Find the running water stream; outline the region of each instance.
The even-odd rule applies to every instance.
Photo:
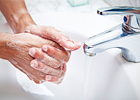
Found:
[[[89,75],[90,71],[91,61],[91,57],[90,56],[86,56],[85,69],[85,76],[84,89],[84,93],[83,100],[87,100],[88,86]]]

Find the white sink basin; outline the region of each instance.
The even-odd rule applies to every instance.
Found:
[[[139,87],[140,81],[140,64],[138,63],[132,63],[128,62],[122,58],[120,52],[122,52],[118,49],[111,49],[106,51],[96,55],[96,56],[91,58],[91,64],[88,81],[89,81],[87,92],[87,100],[139,100],[140,98],[140,85]],[[66,34],[72,39],[74,40],[81,41],[82,43],[90,36],[92,36],[108,29],[120,23],[122,21],[119,19],[109,19],[113,17],[105,17],[97,15],[93,15],[78,13],[48,13],[46,14],[42,14],[34,16],[33,17],[37,24],[40,25],[52,26],[56,28]],[[85,74],[85,65],[86,57],[83,51],[83,50],[82,46],[79,50],[73,52],[71,56],[71,58],[67,65],[67,72],[65,77],[62,83],[58,85],[51,83],[47,82],[43,84],[53,93],[54,93],[54,97],[47,97],[43,99],[48,100],[83,100]],[[23,100],[27,99],[26,100],[38,99],[42,96],[29,95],[21,89],[16,80],[15,71],[15,69],[13,69],[12,65],[5,61],[1,60],[0,64],[2,69],[0,74],[0,99],[7,100],[9,100],[9,98],[13,100],[20,100],[18,99]],[[0,31],[10,32],[9,27],[5,24],[1,26]]]

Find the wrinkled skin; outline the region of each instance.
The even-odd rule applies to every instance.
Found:
[[[79,49],[81,45],[81,43],[70,40],[69,37],[62,33],[58,30],[50,26],[40,26],[36,25],[36,24],[28,12],[25,4],[24,0],[0,0],[0,9],[3,14],[5,17],[9,25],[15,34],[16,35],[6,34],[2,34],[4,35],[0,38],[0,45],[3,45],[3,41],[1,41],[3,37],[11,38],[13,39],[7,40],[5,41],[7,42],[9,46],[6,45],[6,50],[4,45],[3,48],[0,48],[1,52],[0,53],[0,58],[2,58],[8,60],[16,67],[25,73],[31,79],[35,82],[37,83],[41,83],[47,80],[48,81],[56,83],[60,83],[62,80],[66,71],[66,63],[68,62],[70,55],[70,51],[73,51]],[[18,34],[20,33],[25,33],[23,34]],[[26,33],[31,33],[29,34],[24,34]]]
[[[69,59],[70,55],[70,53],[71,52],[67,51],[56,43],[52,41],[45,39],[41,38],[37,36],[26,33],[21,33],[23,34],[8,34],[11,38],[6,42],[6,46],[5,49],[0,50],[2,51],[6,54],[2,54],[5,55],[5,59],[9,60],[14,66],[23,72],[32,80],[36,83],[41,83],[45,81],[48,81],[56,83],[60,83],[62,80],[65,74],[66,70],[66,63]],[[42,56],[39,57],[41,58],[35,59],[28,54],[28,53],[31,49],[32,46],[34,50],[35,48],[36,54],[35,52],[34,57],[38,57],[39,54],[37,53],[41,53]],[[53,55],[54,55],[55,51],[53,53],[53,50],[56,50],[62,54],[60,58],[54,59],[55,58],[50,56]],[[46,50],[44,51],[40,49],[43,45],[47,46],[47,52]],[[35,68],[34,66],[37,62],[37,66]],[[58,63],[51,63],[52,61]],[[51,57],[50,58],[48,61],[47,58]],[[44,58],[46,58],[47,59],[45,61]],[[45,54],[48,53],[48,55]],[[65,60],[63,59],[64,57],[65,59]],[[49,65],[47,64],[50,63]],[[45,57],[42,57],[43,56]],[[33,66],[30,66],[31,65]]]

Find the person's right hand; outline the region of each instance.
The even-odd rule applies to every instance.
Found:
[[[2,55],[3,55],[5,59],[10,61],[14,66],[23,72],[32,80],[36,83],[41,83],[45,81],[48,81],[56,83],[60,83],[62,80],[65,74],[66,70],[66,63],[69,59],[70,55],[70,53],[71,52],[67,51],[56,43],[52,41],[27,33],[24,33],[20,34],[4,34],[3,36],[5,35],[7,39],[5,47],[1,48],[0,49],[3,53]],[[63,62],[57,60],[52,57],[48,56],[51,55],[53,55],[54,52],[48,52],[51,50],[55,49],[53,50],[59,50],[59,53],[55,52],[58,58],[60,56],[66,58],[66,59],[65,63],[61,63]],[[49,55],[47,55],[45,51],[44,52],[40,49],[45,45],[47,45],[48,49],[47,51]],[[28,53],[28,51],[31,55],[34,54],[34,56],[39,58],[33,60],[33,59]],[[39,53],[43,54],[40,56],[39,57],[37,56],[40,55]],[[47,65],[46,63],[47,61]],[[39,67],[39,71],[38,69]]]
[[[79,49],[81,47],[81,43],[79,41],[75,41],[71,40],[68,36],[55,28],[51,26],[41,26],[34,24],[26,26],[26,29],[25,27],[24,32],[30,33],[36,35],[40,36],[40,37],[54,41],[64,48],[68,50],[73,51]]]

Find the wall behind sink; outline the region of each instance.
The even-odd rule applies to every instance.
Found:
[[[129,6],[140,7],[140,0],[103,0],[106,2],[110,5],[113,6]]]

